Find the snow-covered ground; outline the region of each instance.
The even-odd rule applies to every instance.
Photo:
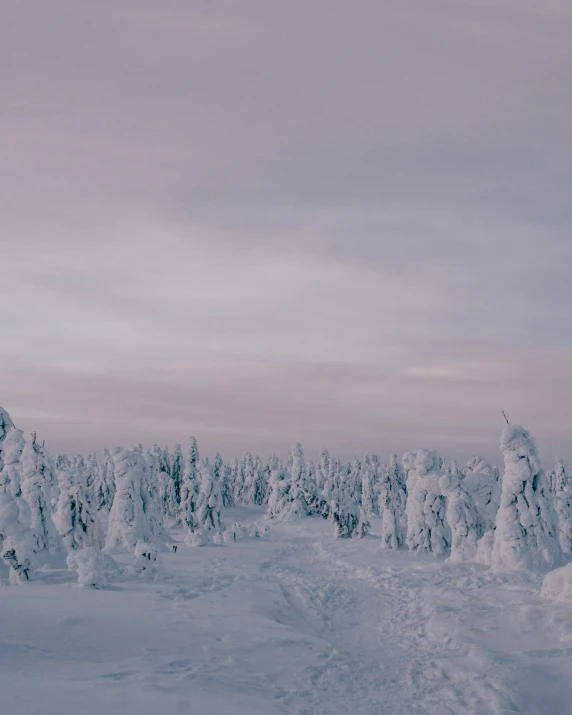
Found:
[[[379,523],[374,521],[374,536],[360,540],[333,539],[331,523],[315,518],[273,526],[267,538],[240,540],[229,545],[194,548],[181,544],[176,554],[163,555],[164,572],[156,576],[122,576],[102,591],[79,589],[70,570],[43,570],[34,582],[0,589],[0,712],[10,715],[178,715],[188,713],[206,715],[338,715],[487,713],[569,714],[572,710],[572,607],[543,601],[539,595],[542,578],[530,575],[499,575],[476,565],[448,565],[434,558],[380,550]],[[262,516],[263,508],[228,509],[226,523],[251,521]]]

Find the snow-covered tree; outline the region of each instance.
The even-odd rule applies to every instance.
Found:
[[[349,468],[334,460],[332,464],[332,472],[330,476],[328,487],[329,509],[329,516],[334,526],[334,534],[336,538],[350,538],[354,536],[358,527],[360,505],[355,499],[355,486],[349,478]]]
[[[21,457],[25,442],[22,431],[14,427],[9,430],[4,439],[2,448],[3,466],[0,472],[0,492],[4,492],[16,496],[21,496]]]
[[[407,486],[408,495],[406,507],[407,521],[407,536],[406,541],[410,550],[418,552],[428,552],[438,556],[445,555],[448,551],[450,544],[450,531],[447,525],[445,513],[446,509],[445,499],[441,493],[439,482],[442,475],[441,468],[442,460],[436,452],[424,449],[405,455],[403,462],[408,466],[408,475]]]
[[[359,515],[358,536],[362,538],[369,534],[371,527],[371,518],[376,513],[377,509],[375,505],[376,500],[375,487],[375,475],[370,456],[366,456],[361,466],[361,495]]]
[[[466,472],[463,481],[463,487],[471,496],[483,527],[484,532],[494,529],[497,514],[500,503],[500,486],[498,469],[494,467],[482,457],[474,456],[467,464]]]
[[[184,458],[181,446],[182,445],[178,444],[175,447],[173,454],[168,456],[169,464],[169,471],[173,484],[173,488],[175,504],[173,510],[173,514],[175,514],[181,501],[181,491],[184,467]]]
[[[477,542],[483,534],[483,528],[470,493],[463,488],[462,472],[453,463],[453,468],[448,470],[439,480],[441,492],[447,499],[446,508],[446,519],[451,532],[451,551],[449,559],[452,562],[471,562],[476,560],[477,554]]]
[[[95,510],[92,507],[87,489],[86,468],[84,461],[79,455],[75,455],[71,461],[66,457],[58,458],[56,470],[60,494],[57,507],[53,514],[53,521],[68,551],[83,549],[92,546],[100,546],[101,536]]]
[[[106,551],[119,551],[132,552],[138,541],[154,543],[160,540],[162,527],[158,515],[158,507],[155,496],[149,492],[149,484],[147,464],[141,452],[119,449],[114,452],[114,468],[116,491],[109,519],[108,531],[105,545]]]
[[[51,495],[57,492],[52,485],[52,479],[48,472],[54,471],[53,465],[49,464],[45,448],[38,444],[34,433],[31,440],[27,442],[22,452],[21,461],[21,487],[22,495],[30,507],[31,515],[31,529],[33,548],[35,554],[44,551],[51,555],[59,554],[64,552],[63,544],[54,524],[52,518]]]
[[[149,453],[147,460],[150,471],[150,478],[155,481],[158,493],[158,497],[161,513],[166,516],[174,516],[174,507],[175,503],[174,488],[174,484],[170,475],[169,454],[155,443]]]
[[[308,508],[306,500],[308,492],[308,486],[305,459],[303,450],[300,443],[296,443],[292,449],[289,456],[288,463],[290,469],[289,488],[287,495],[287,500],[282,511],[282,518],[287,519],[296,518],[308,515]]]
[[[8,570],[10,581],[14,582],[30,580],[32,573],[32,564],[34,549],[31,531],[31,512],[27,503],[24,499],[0,492],[0,561]]]
[[[0,472],[3,467],[4,458],[3,453],[3,447],[4,441],[6,437],[10,430],[14,428],[14,424],[11,419],[7,411],[0,407]]]
[[[98,465],[98,470],[95,475],[92,487],[92,495],[93,503],[97,511],[108,515],[112,507],[115,491],[114,464],[113,458],[108,449],[104,449]]]
[[[246,453],[243,465],[243,480],[239,497],[240,503],[244,505],[263,505],[266,497],[266,486],[261,461],[259,457],[254,458],[250,453]]]
[[[557,515],[558,533],[560,546],[563,553],[568,554],[572,553],[572,481],[565,466],[564,465],[562,459],[558,459],[555,467],[552,473],[552,490],[555,510]]]
[[[382,538],[381,542],[382,548],[394,550],[406,546],[407,523],[405,510],[407,497],[405,483],[405,473],[396,454],[391,456],[389,464],[382,468],[380,476],[380,487],[378,499],[378,511],[382,519]]]
[[[535,444],[528,431],[520,426],[507,425],[502,434],[500,448],[504,455],[505,469],[502,481],[501,504],[497,515],[491,559],[493,571],[526,570],[555,565],[559,558],[560,550],[558,541],[557,520],[551,501],[548,484],[540,463]]]
[[[243,464],[235,457],[231,469],[231,478],[233,493],[233,504],[238,505],[242,504],[242,499],[244,479],[244,475]]]
[[[194,530],[188,532],[187,541],[193,545],[204,545],[212,541],[219,543],[222,542],[223,524],[223,505],[220,481],[215,476],[208,460],[202,460],[199,467],[200,489],[196,504]]]
[[[290,481],[284,467],[276,455],[272,455],[270,462],[270,469],[269,494],[266,516],[269,519],[278,519],[282,518],[289,500]]]
[[[196,529],[195,511],[200,487],[198,472],[199,460],[199,453],[196,438],[190,437],[189,444],[188,456],[185,463],[181,487],[181,499],[179,511],[179,522],[192,532]]]

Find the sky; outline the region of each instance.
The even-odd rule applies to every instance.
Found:
[[[456,460],[480,453],[497,461],[503,410],[535,435],[543,459],[572,458],[572,7],[567,0],[291,0],[282,3],[265,0],[102,0],[0,0],[0,217],[0,402],[21,429],[38,432],[52,451],[84,451],[137,442],[174,445],[196,434],[203,452],[283,454],[299,439],[311,455],[325,446],[340,457],[431,447]]]

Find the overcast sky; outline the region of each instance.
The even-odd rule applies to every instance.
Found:
[[[547,462],[557,453],[572,461],[572,6],[568,0],[287,0],[160,0],[0,0],[0,401],[20,428],[37,431],[52,450],[85,450],[135,442],[173,444],[195,433],[205,453],[284,452],[298,439],[311,454],[326,445],[339,456],[432,447],[456,459],[478,453],[497,459],[502,410],[532,431]]]

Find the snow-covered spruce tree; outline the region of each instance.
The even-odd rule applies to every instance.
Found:
[[[358,537],[363,538],[368,535],[371,529],[371,520],[372,516],[377,510],[374,504],[376,500],[376,496],[374,492],[374,486],[375,482],[374,469],[370,457],[366,456],[361,466],[361,494],[358,531]]]
[[[380,489],[378,498],[379,512],[382,519],[382,537],[381,544],[382,548],[394,550],[404,547],[406,543],[407,523],[405,510],[407,497],[405,482],[405,472],[399,461],[398,456],[395,454],[391,456],[389,464],[381,468],[380,481]]]
[[[91,497],[93,493],[94,485],[99,475],[99,465],[96,453],[93,453],[88,455],[85,461],[86,488]]]
[[[52,520],[51,495],[56,491],[51,484],[51,475],[47,481],[46,476],[47,470],[53,470],[53,465],[47,464],[47,454],[44,448],[38,444],[35,433],[31,440],[26,443],[22,452],[21,461],[21,486],[22,496],[28,504],[31,512],[31,533],[34,553],[45,552],[50,555],[63,554],[64,550],[63,543]]]
[[[474,456],[467,464],[465,475],[463,479],[463,487],[471,496],[485,533],[494,528],[496,517],[500,503],[500,487],[498,470],[482,457]]]
[[[568,554],[572,553],[572,481],[563,463],[562,459],[557,459],[556,465],[552,473],[552,490],[555,510],[557,515],[558,533],[560,546],[563,553]]]
[[[115,493],[114,464],[113,458],[108,449],[104,449],[92,487],[92,497],[93,503],[97,511],[108,515],[112,506]]]
[[[115,551],[132,552],[138,542],[155,543],[161,538],[161,524],[158,518],[158,505],[153,501],[157,498],[149,492],[148,467],[143,455],[138,451],[117,449],[114,454],[114,468],[116,491],[110,514],[105,549],[111,552]]]
[[[446,509],[446,515],[447,523],[451,531],[451,550],[449,561],[455,563],[476,561],[477,555],[477,543],[483,534],[483,527],[470,493],[465,490],[463,485],[462,473],[453,462],[452,468],[439,479],[441,493],[447,498]]]
[[[184,458],[181,445],[177,444],[172,455],[168,455],[169,467],[169,471],[173,485],[174,499],[175,503],[173,507],[173,515],[177,514],[181,500],[181,491],[184,467]]]
[[[500,448],[504,455],[505,469],[502,481],[501,504],[497,515],[490,566],[496,571],[528,570],[553,566],[559,559],[561,551],[558,541],[557,520],[551,500],[548,484],[540,463],[535,444],[528,431],[520,426],[507,425],[502,434]]]
[[[296,443],[290,452],[288,462],[290,469],[290,483],[286,502],[282,511],[282,519],[287,519],[296,518],[308,515],[308,509],[306,498],[308,485],[304,452],[300,443]]]
[[[155,444],[151,450],[148,465],[151,471],[151,479],[156,482],[161,513],[165,516],[172,517],[176,515],[176,504],[174,484],[170,474],[170,467],[168,453]]]
[[[31,580],[32,575],[33,545],[31,530],[31,512],[27,503],[23,498],[15,497],[9,494],[0,493],[0,567],[2,563],[8,572],[10,581],[15,582]]]
[[[60,494],[57,507],[53,514],[53,521],[68,551],[78,550],[93,546],[99,546],[102,538],[100,532],[95,510],[91,505],[87,488],[86,467],[82,457],[75,455],[71,461],[66,457],[59,457],[56,463],[56,471]]]
[[[243,465],[243,480],[239,496],[239,502],[244,505],[263,505],[266,495],[266,486],[264,482],[264,478],[261,461],[259,457],[254,458],[251,453],[246,453]]]
[[[3,466],[4,459],[3,454],[3,444],[6,437],[9,431],[14,428],[14,424],[11,419],[8,413],[0,406],[0,471],[2,470]]]
[[[407,534],[406,543],[410,550],[417,552],[427,552],[437,556],[446,555],[449,549],[451,538],[450,530],[446,522],[446,505],[445,498],[441,493],[439,481],[442,475],[441,468],[442,460],[436,452],[424,449],[406,455],[403,461],[409,468],[407,487],[408,493],[406,508],[407,520]]]
[[[199,453],[196,438],[192,437],[189,440],[189,445],[188,456],[185,462],[181,487],[181,499],[179,507],[179,522],[191,532],[195,531],[196,527],[195,516],[196,503],[198,498],[200,485],[198,473],[199,459]]]
[[[244,477],[243,463],[236,458],[233,461],[231,472],[231,476],[233,492],[233,504],[238,506],[238,505],[242,504],[242,497]]]
[[[223,521],[223,505],[220,481],[216,478],[208,460],[202,460],[199,467],[200,489],[196,505],[195,518],[195,532],[188,531],[186,540],[188,544],[201,546],[211,542],[221,543],[223,539],[222,534],[224,530]]]
[[[223,506],[226,508],[230,508],[234,506],[233,476],[233,466],[229,466],[223,464],[221,468],[221,487],[223,502]],[[237,460],[234,461],[238,464]]]
[[[8,493],[16,497],[21,496],[21,456],[25,443],[22,431],[14,427],[9,430],[4,439],[2,448],[3,466],[0,472],[0,492]]]
[[[359,522],[359,504],[355,499],[355,485],[350,481],[348,468],[335,461],[332,465],[334,469],[329,486],[330,512],[330,518],[334,526],[334,534],[336,538],[350,538],[355,535]]]
[[[266,514],[266,518],[275,520],[282,518],[286,506],[289,502],[290,481],[284,467],[276,455],[272,455],[269,462],[270,466],[269,496]]]

